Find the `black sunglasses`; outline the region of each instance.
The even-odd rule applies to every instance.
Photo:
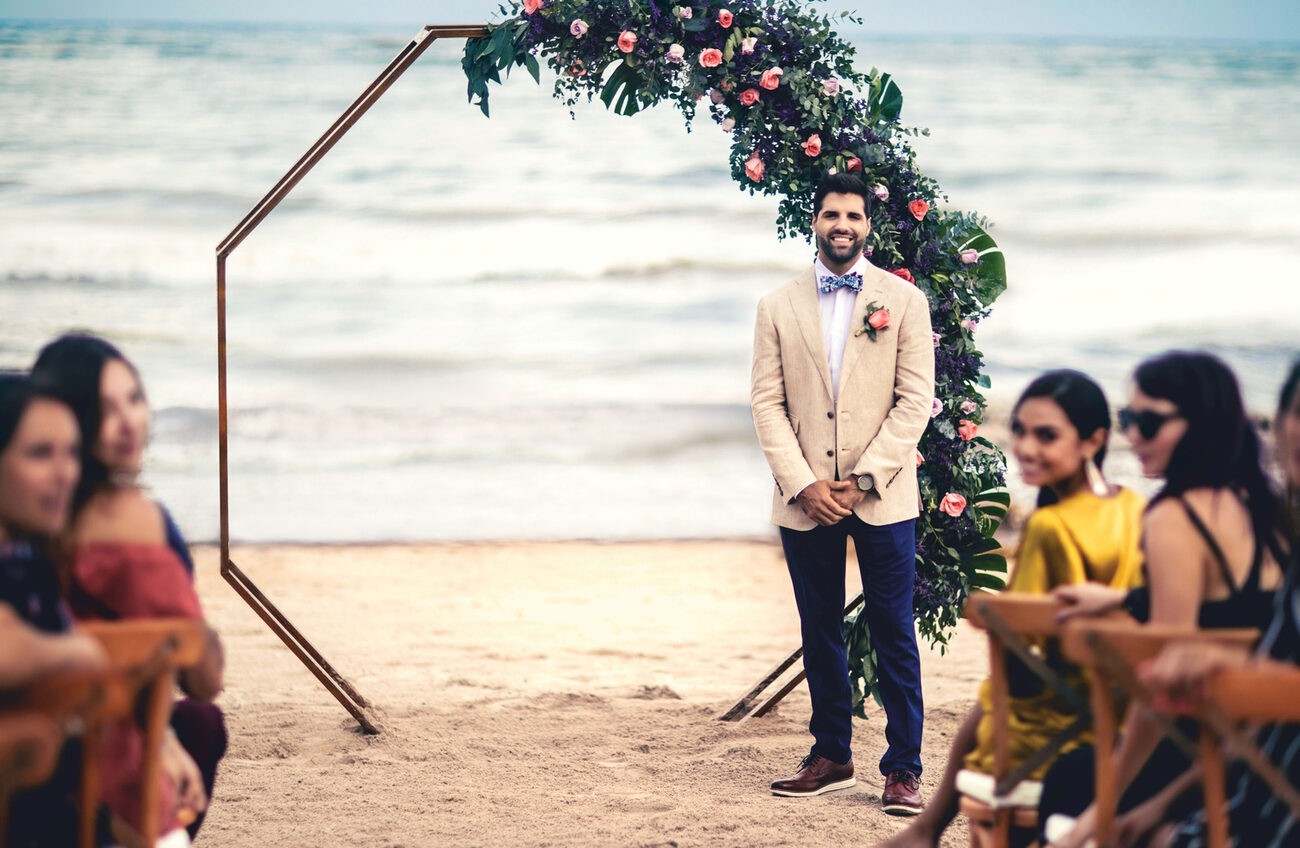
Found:
[[[1135,411],[1127,406],[1118,410],[1117,418],[1120,431],[1124,431],[1131,427],[1136,427],[1142,438],[1146,440],[1153,439],[1168,420],[1182,417],[1180,412],[1164,413],[1148,410]]]

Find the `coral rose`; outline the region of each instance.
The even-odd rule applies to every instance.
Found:
[[[915,463],[918,468],[923,464],[924,458],[921,452],[917,448],[915,451]]]
[[[635,47],[638,40],[637,35],[633,32],[629,30],[622,32],[619,37],[617,43],[620,50],[625,53],[631,53]]]
[[[581,77],[586,75],[586,70],[584,65],[581,60],[575,60],[569,68],[568,72],[571,77]]]
[[[576,37],[582,37],[588,32],[589,26],[586,22],[581,19],[575,19],[570,25],[570,33]]]
[[[536,12],[543,4],[542,0],[523,0],[523,8],[525,13],[530,15]]]
[[[699,59],[699,63],[702,67],[709,68],[717,67],[722,63],[723,59],[722,51],[716,48],[707,48],[701,52]]]
[[[821,141],[818,134],[813,134],[804,142],[801,145],[806,155],[810,157],[815,157],[819,155],[821,151]]]
[[[724,8],[724,9],[719,10],[717,18],[718,24],[724,28],[728,28],[732,26],[734,18],[733,13]]]
[[[741,50],[742,54],[749,55],[754,53],[757,42],[757,37],[748,37],[741,40]]]
[[[978,426],[972,421],[965,419],[961,419],[957,428],[957,432],[963,441],[968,441],[974,437],[978,430]]]
[[[965,509],[967,505],[967,501],[965,497],[957,493],[949,492],[944,497],[939,505],[939,509],[943,512],[952,517],[959,517]]]
[[[861,171],[863,167],[862,160],[857,157],[851,157],[846,164],[846,171],[848,172]]]
[[[959,252],[959,258],[963,264],[973,264],[979,261],[979,252],[975,249],[967,249]]]
[[[890,272],[910,283],[915,283],[913,276],[908,269],[903,268],[893,270]]]
[[[760,182],[764,179],[765,167],[757,152],[754,152],[745,163],[745,171],[747,176],[754,182]]]
[[[760,99],[760,92],[754,88],[749,88],[742,92],[739,97],[741,104],[747,106],[753,105],[755,103]]]
[[[879,330],[888,327],[891,319],[891,315],[887,309],[879,309],[872,313],[867,319],[868,325],[873,329]]]
[[[923,219],[929,210],[929,205],[925,200],[917,199],[908,203],[908,208],[912,215],[919,221]]]
[[[665,57],[666,61],[676,64],[680,64],[684,60],[685,49],[683,45],[675,43],[668,48]]]
[[[768,90],[775,90],[780,84],[781,78],[784,72],[780,67],[773,67],[763,72],[760,78],[759,86]]]

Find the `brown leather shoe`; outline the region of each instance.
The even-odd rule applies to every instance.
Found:
[[[771,792],[776,795],[791,797],[802,797],[815,796],[831,791],[852,787],[856,782],[851,758],[847,763],[839,764],[821,756],[810,754],[801,762],[799,771],[791,778],[777,781],[771,784]]]
[[[907,816],[915,816],[922,811],[923,805],[919,789],[919,778],[908,770],[895,770],[888,775],[881,799],[884,812],[892,815]]]

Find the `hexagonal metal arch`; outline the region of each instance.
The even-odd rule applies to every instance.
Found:
[[[371,714],[372,706],[318,651],[230,558],[226,325],[226,260],[311,170],[407,69],[439,38],[475,38],[488,36],[487,25],[431,26],[423,28],[259,202],[216,248],[219,438],[220,573],[244,600],[368,733],[379,733],[381,729]]]

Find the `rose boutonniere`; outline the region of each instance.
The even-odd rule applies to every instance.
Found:
[[[890,326],[891,316],[889,310],[872,301],[867,306],[867,311],[863,321],[864,325],[855,335],[867,334],[874,343],[878,331],[882,331]]]

